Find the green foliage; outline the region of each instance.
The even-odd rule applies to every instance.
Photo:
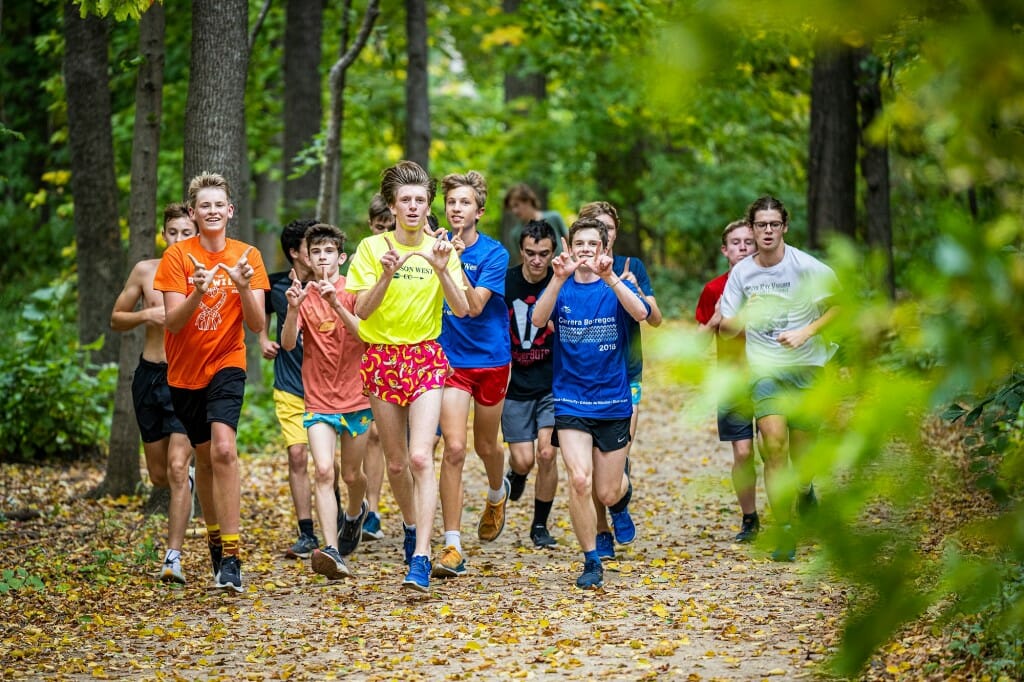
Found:
[[[22,566],[15,569],[3,569],[0,573],[0,594],[5,594],[12,591],[27,590],[44,591],[45,586],[41,579],[36,576],[29,573]]]
[[[117,373],[115,365],[97,366],[90,361],[90,351],[101,348],[102,338],[88,346],[79,346],[72,316],[75,309],[74,279],[68,278],[31,294],[21,311],[19,324],[0,350],[0,407],[5,417],[0,423],[0,459],[29,461],[52,457],[78,457],[103,451],[109,436],[109,418]]]
[[[128,19],[138,20],[154,0],[75,0],[80,6],[80,14],[84,18],[90,15],[105,17],[112,15],[119,23]]]
[[[254,453],[278,453],[284,450],[279,423],[277,419],[273,397],[273,365],[271,361],[261,360],[263,383],[259,385],[247,384],[244,400],[243,415],[238,425],[237,442],[239,452]]]

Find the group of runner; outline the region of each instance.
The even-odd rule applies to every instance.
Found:
[[[240,476],[235,437],[246,377],[243,325],[259,333],[263,355],[274,360],[274,400],[288,450],[290,486],[299,535],[288,556],[309,557],[312,570],[333,580],[353,575],[347,560],[363,539],[383,538],[378,507],[385,470],[403,521],[404,586],[426,593],[432,578],[452,578],[468,572],[462,543],[463,479],[471,407],[474,449],[484,465],[488,490],[477,525],[478,540],[491,543],[503,532],[508,502],[521,499],[529,471],[537,466],[530,540],[540,549],[557,544],[547,527],[558,480],[555,448],[560,448],[566,471],[569,513],[584,560],[576,586],[595,589],[603,584],[602,559],[615,557],[615,544],[631,544],[638,533],[632,517],[629,449],[636,430],[642,375],[640,323],[661,324],[661,315],[642,260],[613,254],[619,215],[607,201],[587,204],[563,237],[540,211],[533,193],[516,187],[504,203],[527,202],[517,235],[520,264],[512,266],[505,246],[477,230],[488,200],[485,178],[474,170],[442,178],[446,230],[430,216],[437,184],[418,164],[404,160],[383,171],[380,192],[370,205],[371,235],[360,242],[344,277],[345,236],[338,228],[311,220],[292,222],[282,230],[281,243],[292,270],[268,277],[258,250],[225,236],[233,210],[226,181],[206,172],[190,183],[188,204],[165,216],[166,254],[135,268],[111,318],[117,330],[146,323],[146,345],[133,389],[150,471],[164,472],[172,492],[163,580],[183,583],[181,552],[188,511],[188,441],[196,451],[195,486],[202,504],[215,583],[219,587],[242,591],[239,521]],[[752,539],[759,527],[753,497],[752,416],[756,418],[770,501],[779,524],[788,523],[786,486],[778,485],[791,443],[795,458],[806,441],[779,411],[786,391],[807,388],[827,353],[816,332],[834,315],[827,295],[807,295],[806,273],[832,273],[824,265],[783,242],[789,219],[782,204],[767,196],[750,206],[747,225],[726,230],[722,250],[734,268],[702,297],[697,316],[703,327],[724,336],[746,332],[749,365],[757,377],[748,410],[741,401],[720,416],[721,438],[734,441],[734,476],[744,516],[739,541]],[[438,497],[445,531],[439,554],[430,556]],[[266,333],[272,312],[278,319],[277,342]],[[170,401],[161,400],[160,371],[166,372]],[[324,542],[314,532],[311,497],[314,501]],[[316,468],[312,491],[306,472],[310,454]],[[794,547],[783,545],[775,557],[792,560]],[[443,441],[439,476],[434,472],[435,449]],[[739,259],[751,249],[751,234],[758,254]],[[510,444],[507,466],[501,441]],[[815,494],[806,487],[802,505]],[[337,487],[344,483],[346,506]]]

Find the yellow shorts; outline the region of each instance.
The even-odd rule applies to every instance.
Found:
[[[280,424],[286,447],[298,444],[307,444],[307,437],[306,430],[303,425],[304,405],[303,398],[275,388],[273,394],[276,415]]]

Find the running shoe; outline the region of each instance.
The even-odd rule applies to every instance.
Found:
[[[542,525],[536,525],[531,528],[530,534],[530,538],[536,548],[545,548],[553,546],[557,544],[557,542],[551,535],[546,527]]]
[[[604,559],[615,559],[614,543],[614,539],[611,532],[604,531],[597,534],[596,539],[596,548],[599,558]]]
[[[237,556],[229,555],[220,562],[220,570],[218,574],[216,585],[217,588],[230,589],[241,594],[242,590],[241,568],[241,561]]]
[[[734,541],[738,543],[751,543],[756,539],[760,529],[759,516],[756,514],[743,515],[741,528],[740,532],[736,534]]]
[[[596,589],[603,586],[603,566],[599,560],[586,560],[582,574],[577,578],[576,583],[577,587],[584,589]]]
[[[486,502],[484,511],[478,524],[478,536],[481,541],[490,542],[499,537],[505,525],[505,512],[511,489],[508,479],[503,479],[504,497],[499,503]]]
[[[208,545],[210,555],[214,580],[219,582],[219,573],[220,573],[223,556],[223,544],[213,545]]]
[[[338,549],[332,546],[328,546],[324,548],[315,550],[312,554],[311,563],[311,567],[314,572],[324,576],[331,580],[335,580],[344,578],[351,577],[352,573],[344,559],[340,554]]]
[[[411,529],[403,525],[404,535],[403,543],[404,559],[404,564],[409,565],[416,546],[416,528]]]
[[[319,547],[319,540],[314,536],[301,534],[293,545],[285,553],[288,558],[297,558],[306,559],[310,557],[314,550]]]
[[[448,578],[460,576],[466,573],[466,565],[461,553],[454,545],[447,545],[441,552],[440,559],[433,568],[431,575],[437,578]]]
[[[402,585],[414,590],[425,593],[429,592],[429,580],[431,572],[431,563],[428,557],[421,555],[411,556],[409,570]]]
[[[163,563],[160,578],[161,582],[170,583],[185,584],[186,581],[181,568],[180,558],[176,558],[172,560],[165,559]]]
[[[339,526],[337,550],[341,556],[349,556],[356,550],[362,537],[362,529],[363,523],[368,513],[368,503],[364,500],[361,505],[359,514],[356,519],[350,520],[346,518],[344,513],[342,513],[342,521]]]
[[[806,492],[799,495],[797,501],[797,511],[800,517],[807,518],[818,510],[818,502],[813,485],[811,485]]]
[[[384,535],[381,529],[380,515],[376,512],[369,511],[367,514],[362,527],[362,540],[377,540],[382,539]]]

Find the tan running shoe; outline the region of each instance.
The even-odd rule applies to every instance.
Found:
[[[460,576],[466,573],[466,569],[465,562],[459,550],[454,545],[446,545],[442,551],[440,557],[434,565],[432,572],[432,577],[439,578],[450,578]]]
[[[504,498],[497,503],[486,502],[484,510],[478,525],[478,536],[481,541],[489,542],[498,538],[502,532],[505,524],[505,517],[506,505],[510,495],[510,484],[508,479],[503,479]]]

